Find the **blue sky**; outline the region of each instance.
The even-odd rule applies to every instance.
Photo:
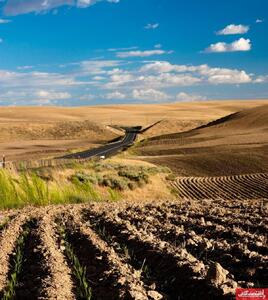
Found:
[[[1,9],[0,26],[0,105],[66,105],[70,106],[123,103],[149,103],[219,99],[245,99],[268,98],[268,0],[226,0],[222,1],[208,0],[98,0],[0,0]]]

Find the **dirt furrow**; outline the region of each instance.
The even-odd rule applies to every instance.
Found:
[[[267,197],[267,194],[259,189],[259,185],[255,182],[252,181],[248,182],[247,182],[245,177],[242,175],[240,176],[236,176],[235,178],[235,182],[244,188],[247,192],[249,196],[248,199],[252,198],[254,199]]]
[[[138,230],[127,221],[125,221],[113,214],[105,214],[93,216],[91,212],[85,212],[85,216],[89,219],[92,224],[105,228],[106,233],[113,237],[116,242],[120,244],[124,244],[136,259],[145,264],[148,270],[149,276],[155,279],[156,288],[166,294],[168,299],[176,299],[180,297],[180,299],[212,299],[213,297],[219,299],[230,299],[230,296],[224,296],[223,287],[219,287],[213,286],[206,276],[207,272],[206,268],[203,263],[196,259],[183,248],[175,248],[151,234],[145,230]],[[224,289],[233,292],[236,284],[229,278]]]
[[[265,257],[259,257],[258,255],[247,250],[246,243],[237,242],[231,245],[225,240],[220,240],[208,239],[203,235],[198,235],[192,230],[186,232],[183,226],[178,227],[167,222],[164,225],[155,218],[147,217],[141,217],[141,214],[136,214],[134,212],[126,214],[123,213],[119,214],[121,218],[128,221],[140,230],[144,228],[150,233],[155,235],[162,240],[170,243],[176,247],[185,247],[189,253],[198,259],[200,259],[207,264],[210,260],[218,262],[233,275],[236,281],[246,281],[264,284],[263,280],[264,278],[266,266],[268,267],[268,259],[265,263]]]
[[[131,271],[127,265],[122,263],[113,250],[103,241],[101,241],[95,233],[82,223],[79,216],[73,216],[78,212],[70,214],[65,214],[58,219],[65,228],[66,235],[66,239],[73,249],[74,253],[82,266],[86,268],[86,278],[90,286],[92,294],[92,299],[105,299],[109,300],[124,299],[148,299],[147,295],[142,283],[139,279],[139,274],[131,273]]]
[[[15,248],[16,242],[21,233],[22,233],[23,229],[22,225],[28,220],[29,216],[25,215],[27,214],[22,213],[9,222],[8,226],[2,232],[0,238],[0,250],[1,248],[0,255],[0,296],[1,294],[5,288],[8,280],[9,266],[9,259],[12,254],[12,253]]]
[[[48,277],[48,267],[45,263],[45,257],[40,247],[41,241],[40,237],[38,233],[38,227],[39,225],[37,220],[31,220],[27,225],[27,230],[29,230],[29,233],[26,238],[24,247],[23,252],[23,259],[21,272],[18,277],[18,285],[15,291],[15,298],[28,300],[29,299],[47,299],[47,294],[43,288],[43,284]]]
[[[187,199],[193,199],[197,200],[206,199],[212,199],[219,198],[231,200],[232,199],[251,199],[268,198],[267,174],[250,174],[248,175],[222,176],[223,177],[183,177],[177,178],[176,185],[181,194],[188,195]]]
[[[56,234],[57,225],[54,220],[56,212],[63,211],[60,207],[58,210],[54,209],[55,210],[49,209],[44,212],[39,212],[43,214],[40,221],[40,225],[38,229],[41,241],[41,247],[46,259],[46,263],[49,268],[49,276],[45,285],[45,291],[47,295],[47,300],[74,300],[75,298],[73,291],[73,283],[71,277],[71,271],[67,265],[66,261],[62,252],[63,250],[58,247],[57,240],[57,232]]]
[[[87,237],[87,239],[91,241],[99,250],[102,254],[102,256],[106,257],[110,267],[110,273],[114,272],[117,279],[116,281],[118,286],[117,287],[119,291],[120,299],[148,299],[148,292],[150,295],[150,290],[148,291],[147,292],[142,281],[140,272],[135,271],[131,266],[122,261],[113,248],[107,244],[104,240],[100,239],[99,235],[90,228],[89,224],[84,223],[81,216],[81,212],[77,213],[72,213],[75,228],[79,228],[80,233]]]

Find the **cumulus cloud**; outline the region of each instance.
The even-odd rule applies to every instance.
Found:
[[[54,100],[58,100],[67,99],[71,98],[71,94],[66,92],[57,92],[49,90],[37,90],[35,94],[38,98],[43,99],[45,99],[49,101]]]
[[[265,21],[262,19],[258,19],[257,18],[256,23],[263,23]]]
[[[132,64],[128,61],[112,60],[93,60],[67,64],[65,68],[59,68],[59,71],[50,72],[34,71],[26,66],[19,68],[19,71],[0,70],[0,101],[7,100],[14,104],[17,100],[20,104],[34,101],[38,104],[54,103],[64,103],[64,100],[73,98],[77,100],[86,101],[94,99],[121,100],[132,101],[130,100],[151,101],[183,101],[202,100],[206,98],[194,93],[187,93],[177,90],[187,86],[188,92],[191,87],[201,86],[224,85],[260,84],[268,82],[268,75],[256,75],[248,73],[243,69],[212,67],[206,64],[200,65],[187,65],[173,64],[168,61],[138,61]]]
[[[239,24],[241,25],[230,24],[223,29],[217,32],[217,35],[228,35],[243,34],[247,33],[249,30],[250,29],[249,26],[243,25]]]
[[[119,52],[117,53],[117,57],[121,58],[138,57],[147,57],[157,55],[169,54],[173,52],[172,51],[156,50],[148,50],[144,51],[136,50],[138,51],[133,51]]]
[[[98,74],[102,74],[106,72],[108,68],[120,66],[121,62],[118,60],[90,60],[86,61],[83,61],[75,64],[78,65],[80,68],[80,72],[86,74],[93,74],[97,75]]]
[[[138,89],[140,90],[137,89],[133,90],[132,95],[133,99],[139,100],[150,101],[154,102],[155,101],[164,101],[169,99],[169,96],[165,93],[161,91],[153,89],[144,89],[146,90]]]
[[[207,65],[199,65],[195,66],[189,65],[180,65],[172,64],[166,61],[156,61],[154,62],[149,62],[142,66],[137,70],[130,71],[116,70],[112,71],[113,75],[108,76],[107,83],[103,86],[108,89],[118,89],[118,87],[125,88],[147,89],[152,88],[156,89],[159,88],[163,88],[185,86],[193,86],[199,84],[213,84],[217,85],[222,84],[238,84],[253,83],[255,79],[252,74],[249,74],[243,70],[224,68],[213,68]]]
[[[16,90],[9,90],[5,92],[1,92],[0,101],[0,102],[8,104],[19,105],[49,105],[56,101],[60,101],[62,100],[69,99],[73,96],[69,93],[60,91],[41,89],[43,90],[38,90],[30,88],[31,89],[20,90],[22,89]]]
[[[189,68],[191,67],[184,65],[174,65],[166,61],[154,61],[156,62],[151,62],[144,65],[140,70],[142,73],[145,72],[167,73],[170,72],[183,72],[191,70]]]
[[[36,12],[38,13],[44,11],[48,11],[55,8],[63,6],[75,6],[81,8],[86,8],[95,4],[98,2],[104,1],[112,3],[118,3],[121,1],[119,0],[27,0],[23,1],[19,0],[7,0],[7,1],[4,7],[4,12],[6,15],[13,16],[30,13],[32,12]]]
[[[126,95],[123,93],[118,91],[114,91],[116,92],[109,93],[105,95],[105,98],[110,100],[111,99],[121,100],[122,99],[126,99]]]
[[[233,42],[229,44],[224,42],[220,42],[215,44],[211,44],[205,51],[205,52],[210,53],[216,52],[217,53],[230,52],[249,51],[251,50],[251,43],[250,39],[248,39],[240,38],[240,39]]]
[[[181,92],[176,95],[176,100],[179,101],[183,102],[198,101],[207,100],[207,97],[205,97],[200,95],[194,94],[190,94],[183,92]]]
[[[227,68],[213,68],[205,64],[203,65],[191,66],[193,65],[175,65],[170,63],[166,61],[155,61],[147,64],[141,67],[140,72],[144,74],[156,74],[157,80],[159,81],[164,78],[174,78],[169,82],[173,81],[177,84],[182,82],[186,85],[193,85],[199,83],[204,83],[206,82],[214,84],[233,84],[248,83],[253,81],[251,74],[247,74],[244,70],[231,69]],[[180,78],[181,80],[177,79]]]
[[[159,27],[159,23],[152,23],[154,24],[148,23],[150,24],[147,24],[144,28],[148,30],[153,30],[158,28]]]
[[[264,76],[259,76],[253,81],[256,83],[267,83],[268,81],[268,75]]]
[[[87,83],[77,80],[73,74],[66,74],[42,72],[17,72],[5,70],[0,70],[0,87],[5,87],[9,88],[10,87],[19,88],[24,87],[22,88],[33,87],[45,87],[49,86],[52,87],[57,86],[55,87],[65,86],[63,87],[80,85]]]

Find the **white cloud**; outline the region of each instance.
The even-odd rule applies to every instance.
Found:
[[[70,99],[72,95],[66,92],[58,92],[47,90],[40,90],[35,93],[35,94],[38,98],[43,99],[45,99],[49,101],[53,100],[57,100]]]
[[[148,89],[144,90],[140,89],[135,89],[134,91],[133,89],[132,95],[133,99],[139,100],[150,101],[164,101],[169,99],[169,96],[165,93],[161,91],[153,89]]]
[[[12,22],[11,20],[5,19],[0,19],[0,24],[4,24]]]
[[[181,92],[176,95],[176,100],[178,101],[187,102],[192,101],[196,101],[207,100],[207,97],[206,97],[200,95],[194,94],[190,94],[183,92]]]
[[[76,3],[77,7],[84,8],[88,7],[97,3],[97,2],[104,1],[102,0],[77,0]],[[119,0],[106,0],[107,2],[112,3],[118,3],[121,1]]]
[[[82,72],[83,72],[86,74],[102,74],[106,72],[106,69],[119,66],[121,63],[120,61],[116,60],[91,60],[87,61],[83,61],[77,64],[80,66]]]
[[[144,51],[136,50],[138,51],[133,51],[119,52],[117,53],[117,57],[121,58],[136,57],[147,57],[157,55],[170,54],[171,52],[172,51],[156,50],[148,50]]]
[[[148,63],[145,65],[140,69],[141,73],[146,72],[147,72],[166,73],[175,71],[176,72],[184,72],[190,70],[188,69],[190,68],[185,65],[173,65],[170,63],[166,61],[154,61],[156,62],[152,62]]]
[[[268,82],[268,75],[264,76],[259,76],[253,81],[256,83],[264,83]]]
[[[109,93],[105,95],[105,98],[108,99],[118,99],[116,100],[126,99],[126,95],[121,92],[117,91],[114,92],[110,93]]]
[[[67,86],[74,86],[83,84],[87,83],[76,80],[75,76],[71,74],[48,73],[46,72],[17,72],[4,70],[0,70],[0,87],[5,87],[7,88],[12,87],[16,88],[25,87],[23,88],[30,87],[53,86],[58,86],[56,87],[62,86],[66,87]]]
[[[139,48],[136,46],[130,46],[132,47],[118,48],[109,48],[108,51],[113,52],[122,51],[135,50]]]
[[[220,42],[215,44],[212,44],[204,51],[210,53],[214,52],[218,53],[229,52],[248,51],[252,50],[251,49],[251,43],[250,39],[248,39],[240,38],[240,39],[233,42],[229,44],[224,42]]]
[[[144,78],[144,82],[149,86],[153,86],[157,87],[158,86],[162,87],[183,86],[189,86],[194,85],[201,82],[201,79],[197,77],[191,75],[185,74],[164,73],[163,73],[162,74],[156,75],[151,75]]]
[[[126,71],[119,69],[112,70],[111,72],[106,72],[108,76],[107,81],[103,86],[103,88],[110,89],[115,89],[122,88],[129,89],[133,88],[138,89],[147,89],[154,88],[154,89],[185,86],[191,86],[205,84],[238,84],[253,83],[256,78],[251,74],[246,73],[246,71],[242,70],[223,68],[213,68],[207,65],[199,65],[195,66],[179,65],[172,64],[166,61],[157,61],[153,62],[149,62],[142,66],[136,70]]]
[[[20,66],[16,68],[19,70],[28,70],[33,68],[33,66]]]
[[[223,29],[217,32],[218,35],[229,35],[240,34],[244,34],[248,32],[250,28],[248,27],[250,26],[243,25],[239,24],[241,25],[230,24]]]
[[[158,28],[159,27],[159,23],[154,23],[152,24],[151,23],[147,24],[144,28],[149,30],[153,30]]]
[[[225,68],[212,68],[207,65],[203,65],[199,66],[198,71],[201,75],[206,76],[206,80],[208,83],[217,84],[240,84],[249,83],[253,81],[251,75],[246,73],[244,70],[231,69]]]
[[[86,8],[95,4],[102,1],[113,3],[118,3],[121,1],[119,0],[29,0],[25,1],[17,0],[7,0],[7,1],[4,7],[4,12],[6,15],[13,16],[35,12],[40,13],[38,12],[48,11],[52,10],[58,7],[65,6],[75,6],[81,8]]]
[[[66,64],[63,73],[34,71],[26,66],[19,67],[20,71],[16,71],[0,70],[0,102],[5,103],[34,103],[38,104],[43,103],[64,103],[64,100],[74,98],[75,100],[88,101],[94,99],[117,99],[152,101],[171,101],[176,100],[180,101],[203,100],[204,97],[197,94],[178,92],[178,88],[196,86],[228,85],[247,84],[259,84],[268,82],[268,76],[264,74],[256,75],[248,73],[242,69],[236,69],[216,67],[212,67],[206,64],[200,65],[185,65],[173,64],[168,61],[138,61],[134,63],[128,61],[112,60],[91,60]]]
[[[162,44],[158,44],[154,45],[154,48],[158,49],[162,48]]]
[[[262,19],[258,19],[257,18],[256,23],[263,23],[265,21]]]
[[[51,90],[35,90],[37,89],[27,88],[29,89],[10,90],[1,93],[0,100],[0,102],[7,104],[20,105],[48,105],[58,100],[70,99],[72,97],[70,93]]]

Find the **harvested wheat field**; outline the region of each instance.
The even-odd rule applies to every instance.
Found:
[[[259,107],[242,110],[224,117],[192,130],[173,134],[167,134],[154,137],[145,140],[137,147],[136,152],[145,160],[157,164],[168,166],[179,176],[219,176],[236,175],[254,173],[264,173],[268,171],[268,105],[264,105]]]
[[[0,296],[12,293],[19,299],[170,299],[232,299],[237,286],[246,287],[267,286],[268,278],[267,215],[268,211],[267,200],[228,201],[217,200],[213,201],[195,201],[137,204],[97,204],[59,207],[31,208],[1,214],[0,257]]]
[[[246,101],[220,101],[166,104],[136,105],[126,105],[79,107],[1,107],[0,114],[0,128],[1,132],[0,141],[0,155],[5,154],[8,160],[24,160],[40,158],[40,157],[47,158],[58,156],[71,151],[83,150],[95,147],[114,139],[124,134],[122,131],[114,129],[113,125],[126,126],[135,126],[139,125],[145,128],[157,122],[157,124],[145,132],[141,139],[159,135],[180,132],[191,129],[205,124],[211,121],[246,108],[252,108],[264,104],[266,100],[250,100]]]

